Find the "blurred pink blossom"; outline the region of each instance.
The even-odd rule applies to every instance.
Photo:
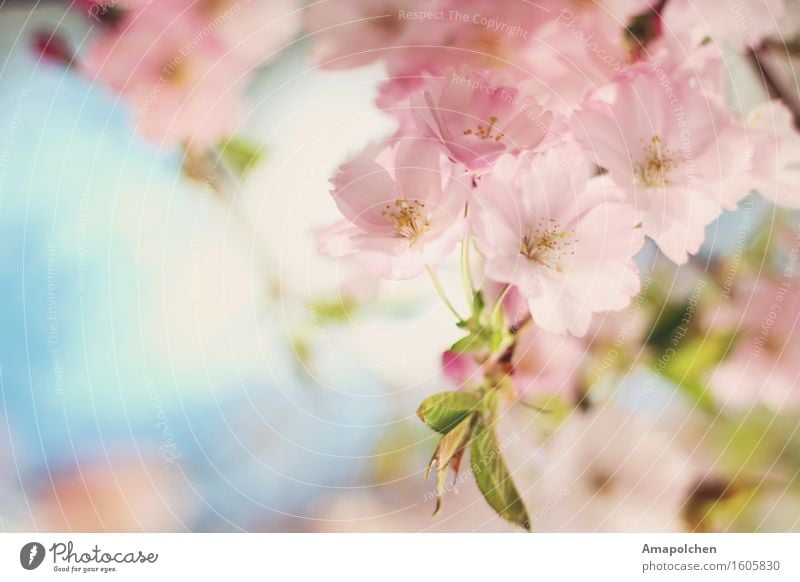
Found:
[[[457,386],[460,386],[470,381],[478,383],[483,379],[483,373],[480,366],[470,354],[460,354],[449,349],[442,354],[442,370],[445,376]]]
[[[545,445],[546,465],[538,482],[533,485],[527,497],[529,507],[538,508],[531,516],[537,531],[567,532],[677,532],[685,529],[681,519],[681,510],[697,477],[697,469],[669,434],[660,433],[657,429],[627,411],[606,406],[586,414],[575,412]]]
[[[746,126],[749,138],[754,141],[752,168],[753,179],[752,184],[753,188],[776,205],[793,208],[800,208],[800,134],[794,126],[793,115],[781,101],[768,101],[751,110],[746,120]]]
[[[800,391],[797,387],[800,380],[800,298],[800,279],[794,278],[775,280],[764,277],[759,279],[738,283],[734,303],[721,311],[710,322],[716,329],[735,332],[739,337],[730,356],[709,375],[709,386],[723,405],[732,409],[749,410],[758,403],[762,403],[774,410],[800,410]]]
[[[241,62],[244,67],[259,65],[274,58],[290,44],[302,26],[301,11],[298,0],[274,0],[264,1],[250,0],[243,2],[239,0],[205,0],[204,15],[210,26],[216,26],[215,31],[220,41],[228,47],[228,53],[231,58]]]
[[[351,68],[366,65],[382,59],[394,64],[394,69],[402,69],[411,73],[418,73],[419,69],[410,66],[411,62],[423,66],[417,54],[425,54],[427,49],[441,46],[454,23],[447,19],[438,19],[428,15],[439,11],[444,2],[437,0],[327,0],[311,4],[305,11],[305,23],[313,39],[312,58],[324,68],[334,69]]]
[[[733,48],[739,50],[758,46],[764,38],[777,32],[779,23],[783,18],[785,10],[785,0],[747,0],[736,2],[697,0],[668,0],[662,13],[665,30],[690,31],[692,40],[698,45],[708,38],[715,42],[723,44],[729,43]]]
[[[165,2],[131,1],[123,3],[124,17],[115,27],[106,30],[94,44],[83,67],[89,75],[121,95],[135,110],[138,128],[147,138],[159,141],[168,146],[184,143],[201,148],[207,147],[235,132],[243,114],[243,92],[257,63],[274,55],[296,32],[299,18],[293,14],[293,2],[252,3],[170,0]]]
[[[47,485],[33,498],[38,528],[48,531],[81,532],[166,532],[184,531],[187,527],[182,520],[189,520],[195,508],[185,477],[177,467],[165,462],[160,458],[143,458],[140,452],[117,450],[110,461],[107,457],[80,460],[73,465],[56,470],[48,470]]]
[[[584,343],[571,336],[555,335],[547,332],[532,324],[524,327],[519,334],[512,358],[512,381],[519,395],[524,398],[529,397],[560,395],[570,401],[574,400],[584,352]]]

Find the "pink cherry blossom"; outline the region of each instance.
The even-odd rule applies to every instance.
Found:
[[[381,149],[373,147],[341,166],[333,181],[332,195],[345,218],[319,234],[320,250],[334,257],[353,254],[371,275],[391,279],[406,279],[415,277],[428,266],[434,266],[446,256],[465,235],[467,228],[463,210],[470,190],[455,177],[453,165],[443,159],[439,146],[433,140],[407,139]]]
[[[467,354],[460,354],[449,349],[442,354],[442,373],[457,386],[461,386],[468,382],[472,382],[479,383],[483,377],[482,369],[472,356]]]
[[[123,15],[121,22],[106,31],[93,46],[83,67],[87,73],[120,94],[134,108],[138,128],[144,136],[170,146],[186,141],[197,147],[207,147],[235,132],[243,112],[242,95],[253,68],[259,61],[270,57],[286,43],[297,30],[299,18],[293,11],[294,2],[246,3],[175,0],[160,2],[126,0],[120,7]]]
[[[297,0],[242,1],[238,0],[205,0],[202,4],[204,18],[208,21],[208,26],[214,27],[214,32],[221,42],[228,46],[230,57],[242,62],[242,66],[252,66],[260,64],[273,58],[290,43],[302,26],[302,12]]]
[[[569,16],[570,20],[551,22],[541,30],[538,37],[542,41],[531,46],[526,56],[530,69],[535,70],[536,86],[536,97],[548,108],[567,114],[572,113],[585,95],[600,86],[606,85],[628,62],[628,53],[622,42],[614,42],[604,33],[598,33],[598,23],[592,20],[572,20],[577,17]]]
[[[448,66],[470,65],[482,69],[503,69],[514,63],[521,64],[525,46],[533,42],[535,31],[552,14],[552,10],[537,2],[498,2],[491,0],[337,0],[313,3],[306,12],[306,23],[314,41],[312,56],[322,67],[335,69],[361,66],[378,61],[384,61],[390,77],[402,84],[403,79],[417,77],[423,73],[438,75]]]
[[[685,263],[689,254],[697,252],[704,239],[705,227],[719,215],[723,208],[733,208],[749,192],[747,175],[750,146],[745,132],[733,124],[729,114],[722,110],[718,101],[707,97],[689,85],[676,83],[656,66],[642,65],[631,68],[614,83],[587,100],[574,117],[573,130],[596,163],[607,170],[614,182],[626,192],[627,200],[636,207],[646,234],[654,239],[663,253],[675,263]]]
[[[418,17],[413,25],[409,24],[401,46],[382,52],[380,56],[385,60],[388,78],[382,87],[378,104],[382,107],[397,105],[411,97],[413,93],[421,88],[428,76],[443,77],[448,68],[470,67],[483,71],[502,71],[517,81],[530,79],[525,58],[527,48],[533,43],[535,32],[552,12],[541,4],[525,2],[497,2],[493,0],[447,0],[431,1],[417,0],[418,7],[426,17]]]
[[[551,0],[552,9],[558,11],[559,15],[563,12],[588,19],[608,18],[616,22],[620,34],[631,18],[644,13],[653,7],[654,0],[604,0],[584,2],[575,2],[571,0]]]
[[[411,61],[422,67],[421,61],[415,57],[421,48],[441,46],[448,31],[454,25],[451,21],[432,17],[440,10],[441,1],[436,0],[327,0],[314,3],[306,9],[305,20],[308,31],[314,40],[311,57],[323,67],[331,69],[351,68],[365,65],[384,59],[397,63],[399,69],[402,61]]]
[[[531,76],[525,71],[526,61],[524,57],[528,48],[535,43],[540,29],[553,15],[553,9],[544,2],[525,2],[521,1],[501,2],[494,0],[447,0],[448,18],[458,25],[448,31],[445,46],[431,55],[439,66],[434,72],[441,72],[445,66],[457,67],[464,65],[486,70],[505,70],[513,75]]]
[[[486,274],[492,280],[515,285],[526,298],[535,324],[552,333],[582,335],[588,330],[592,313],[624,309],[640,288],[637,270],[632,258],[644,243],[641,229],[637,229],[634,208],[620,201],[622,193],[605,177],[590,179],[587,165],[574,147],[551,148],[546,154],[523,153],[518,158],[508,155],[498,160],[492,173],[481,178],[478,184],[474,223],[478,247],[486,258]]]
[[[729,72],[726,68],[722,47],[716,43],[695,44],[691,36],[691,29],[668,30],[649,42],[640,53],[641,60],[647,61],[656,71],[662,70],[662,77],[668,77],[674,86],[693,87],[709,97],[714,98],[724,105],[727,76]]]
[[[536,30],[536,42],[530,44],[524,48],[524,61],[528,79],[535,79],[537,98],[547,107],[567,114],[571,113],[589,92],[610,82],[630,61],[633,47],[625,32],[625,28],[633,16],[646,12],[652,6],[648,0],[609,0],[602,2],[574,2],[570,0],[552,0],[548,3],[549,19]]]
[[[780,206],[795,208],[800,208],[800,134],[795,128],[792,114],[782,102],[772,101],[759,105],[749,113],[746,123],[749,138],[755,142],[752,163],[753,188],[772,202]]]
[[[753,0],[734,2],[699,0],[668,0],[662,13],[662,17],[665,30],[690,31],[694,42],[699,45],[707,38],[718,43],[727,43],[739,50],[757,46],[765,37],[778,32],[778,24],[783,18],[785,10],[785,0]]]
[[[89,72],[121,95],[134,107],[138,128],[146,137],[170,146],[187,140],[199,147],[205,147],[234,131],[243,109],[236,88],[241,82],[241,70],[224,65],[225,48],[208,40],[197,42],[198,30],[202,30],[202,22],[191,13],[186,13],[171,3],[164,4],[148,3],[139,10],[129,12],[123,23],[101,38],[91,51],[86,65]]]
[[[440,140],[452,159],[462,163],[471,170],[484,170],[503,153],[515,153],[536,147],[545,139],[552,123],[552,115],[547,112],[510,77],[502,75],[490,75],[463,67],[459,72],[449,68],[442,77],[428,78],[421,93],[412,97],[411,104],[420,130],[423,134]]]

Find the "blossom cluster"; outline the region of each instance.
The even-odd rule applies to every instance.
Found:
[[[724,403],[741,409],[755,397],[777,408],[796,399],[791,388],[797,371],[793,321],[768,331],[777,348],[757,333],[765,314],[743,305],[745,336],[729,359],[711,370],[683,369],[680,362],[723,358],[732,336],[714,332],[712,342],[698,342],[693,316],[700,298],[688,298],[689,309],[661,346],[654,330],[645,339],[641,324],[656,326],[642,315],[645,292],[636,259],[646,243],[675,265],[684,265],[701,250],[709,226],[755,191],[776,205],[800,209],[800,142],[791,111],[777,98],[747,108],[728,89],[725,54],[753,51],[769,37],[787,33],[783,0],[767,0],[761,8],[732,9],[731,3],[681,0],[540,1],[440,0],[390,1],[350,0],[313,4],[305,15],[313,42],[312,54],[321,68],[338,69],[381,63],[387,71],[376,104],[396,120],[397,132],[345,161],[332,180],[331,193],[343,219],[318,233],[321,251],[334,257],[352,257],[374,278],[409,279],[427,272],[466,335],[443,354],[443,371],[461,390],[433,395],[420,405],[418,416],[442,436],[428,468],[436,471],[437,512],[452,469],[457,475],[466,448],[479,489],[499,515],[529,530],[530,517],[502,459],[493,427],[498,418],[498,399],[559,395],[574,405],[584,401],[587,373],[600,381],[603,367],[616,370],[621,347],[606,339],[621,318],[612,314],[638,303],[624,333],[639,338],[638,358],[665,348],[653,367],[682,383],[702,382]],[[468,314],[463,317],[444,294],[435,269],[459,248]],[[773,300],[773,312],[792,306],[793,288]],[[591,358],[606,349],[615,354],[607,364]],[[765,349],[776,356],[759,358]],[[776,295],[771,285],[762,293]]]
[[[235,133],[247,110],[243,102],[245,90],[258,66],[272,59],[293,40],[300,27],[300,10],[294,0],[272,0],[265,2],[246,0],[85,0],[79,5],[102,31],[92,39],[85,58],[78,63],[84,74],[121,97],[134,110],[138,132],[165,147],[189,143],[196,149],[202,149],[215,144]]]
[[[624,309],[641,288],[634,258],[648,236],[668,259],[683,265],[703,244],[706,227],[726,209],[733,209],[754,188],[777,203],[799,207],[800,193],[793,186],[800,149],[783,104],[769,101],[745,116],[726,102],[722,43],[748,47],[771,30],[749,31],[740,39],[736,21],[709,9],[715,42],[707,42],[710,32],[687,23],[681,2],[658,3],[642,0],[580,3],[552,0],[543,3],[429,0],[379,3],[350,0],[315,4],[307,13],[316,58],[323,67],[342,68],[383,61],[390,76],[380,89],[379,105],[398,119],[398,133],[347,161],[334,177],[332,195],[345,218],[320,236],[322,249],[333,256],[354,255],[373,276],[406,280],[434,267],[471,236],[482,258],[485,280],[510,286],[526,299],[533,322],[548,333],[585,335],[594,313]],[[645,35],[632,33],[634,20],[644,21]],[[509,26],[488,25],[485,14]],[[506,34],[512,25],[530,34]]]
[[[292,0],[82,0],[76,3],[96,28],[85,54],[75,55],[53,35],[36,39],[40,54],[73,67],[115,94],[134,111],[138,132],[163,146],[205,152],[235,134],[246,112],[244,96],[258,69],[301,35],[316,66],[330,71],[377,65],[386,70],[375,103],[395,123],[396,131],[345,160],[332,177],[331,194],[342,219],[318,231],[316,240],[324,254],[358,263],[371,280],[405,280],[428,274],[465,335],[442,354],[443,371],[460,390],[430,396],[419,408],[419,417],[442,436],[428,470],[437,471],[437,509],[449,470],[457,470],[467,448],[478,487],[498,514],[525,528],[532,524],[505,466],[493,431],[499,402],[560,396],[572,406],[589,406],[588,386],[629,365],[645,364],[702,400],[713,397],[723,407],[740,413],[758,402],[773,410],[800,409],[796,388],[800,347],[794,330],[800,303],[797,235],[780,258],[742,254],[726,268],[742,276],[716,282],[713,269],[691,271],[712,223],[756,192],[777,207],[800,208],[800,137],[797,110],[768,94],[757,104],[730,86],[729,57],[748,58],[768,43],[800,32],[787,0],[718,1],[697,0],[322,0],[305,4]],[[598,423],[579,418],[550,447],[564,450],[570,471],[598,465],[584,492],[592,499],[618,467],[607,466],[594,446],[611,433],[622,449],[629,444],[617,426],[639,426],[610,415]],[[448,300],[436,270],[459,251],[467,313]],[[646,268],[662,261],[682,267],[701,282],[673,306],[673,286]],[[716,287],[733,301],[715,305],[704,298]],[[635,504],[637,520],[651,502],[649,486]],[[671,506],[680,508],[692,483],[682,476],[681,493]],[[626,462],[631,483],[640,483],[639,463]],[[646,246],[661,253],[646,266],[641,250]],[[669,288],[658,310],[652,298]],[[786,265],[767,276],[766,263]],[[667,450],[657,438],[651,450]],[[677,456],[664,466],[679,467]]]

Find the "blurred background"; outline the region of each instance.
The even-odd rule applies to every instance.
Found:
[[[436,439],[413,413],[424,396],[454,387],[441,371],[441,352],[460,335],[426,280],[372,283],[354,265],[320,256],[312,232],[338,217],[326,184],[339,162],[372,140],[392,134],[395,122],[373,105],[384,72],[379,65],[340,71],[322,71],[309,60],[309,40],[298,34],[247,86],[249,107],[236,131],[261,160],[220,191],[219,181],[204,180],[203,164],[192,173],[181,149],[149,142],[134,130],[129,109],[119,96],[50,56],[40,40],[54,31],[79,53],[91,41],[95,25],[66,2],[0,2],[0,487],[0,530],[14,531],[514,531],[485,504],[470,479],[447,497],[443,512],[433,519],[433,484],[422,478]],[[645,343],[642,331],[655,328],[667,339],[681,323],[681,309],[698,303],[705,274],[744,244],[751,249],[764,223],[792,244],[798,218],[753,198],[709,228],[708,243],[696,265],[668,271],[649,248],[639,262],[656,289],[632,310],[603,320],[606,347],[592,353],[595,389],[604,406],[546,414],[520,406],[504,415],[508,457],[537,531],[782,531],[800,529],[800,444],[795,407],[751,407],[728,414],[685,379],[700,358],[715,358],[708,343],[654,374],[653,365],[669,342],[648,341],[648,365],[636,365]],[[731,60],[731,70],[743,101],[764,99],[762,85],[748,62]],[[444,268],[446,284],[458,285],[456,262]],[[596,373],[612,349],[615,374]],[[775,61],[776,71],[792,71],[789,63]],[[624,372],[615,364],[626,353]]]
[[[300,42],[262,73],[251,88],[254,106],[241,131],[264,148],[265,159],[237,188],[234,206],[203,185],[183,179],[180,151],[163,151],[134,133],[125,105],[109,91],[43,58],[31,48],[38,32],[56,29],[78,47],[91,32],[84,16],[60,3],[12,3],[0,9],[0,123],[3,151],[0,161],[0,219],[2,238],[0,383],[2,387],[0,497],[0,523],[4,530],[293,531],[350,529],[353,521],[385,517],[387,530],[399,519],[412,529],[432,527],[422,474],[433,440],[413,414],[419,401],[438,386],[438,350],[449,341],[450,320],[423,283],[397,284],[390,304],[355,323],[326,312],[325,305],[348,275],[316,252],[311,230],[337,216],[326,182],[343,157],[392,127],[372,104],[379,69],[330,74],[314,70]],[[476,497],[477,524],[493,523],[491,511]],[[383,491],[397,488],[407,497],[381,508]],[[341,510],[362,497],[372,503],[359,511]],[[387,454],[403,460],[397,467]]]

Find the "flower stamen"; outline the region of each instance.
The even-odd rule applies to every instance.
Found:
[[[398,199],[394,201],[394,205],[387,204],[381,215],[389,219],[396,235],[402,238],[410,240],[412,244],[430,230],[430,221],[425,209],[425,203],[417,200]]]
[[[675,156],[669,152],[669,150],[661,145],[660,137],[656,135],[651,138],[650,142],[645,149],[645,162],[634,165],[634,175],[647,187],[664,187],[670,183],[667,174],[677,165]]]
[[[468,136],[473,135],[482,140],[490,139],[499,142],[505,137],[503,133],[498,131],[495,135],[495,126],[499,120],[496,116],[490,116],[488,127],[478,123],[476,130],[469,128],[463,131],[463,135]]]
[[[561,272],[564,268],[560,261],[566,254],[574,255],[572,248],[575,243],[574,232],[563,229],[553,218],[546,222],[542,219],[536,229],[529,229],[529,234],[523,236],[520,247],[520,254],[531,260],[551,269]]]

